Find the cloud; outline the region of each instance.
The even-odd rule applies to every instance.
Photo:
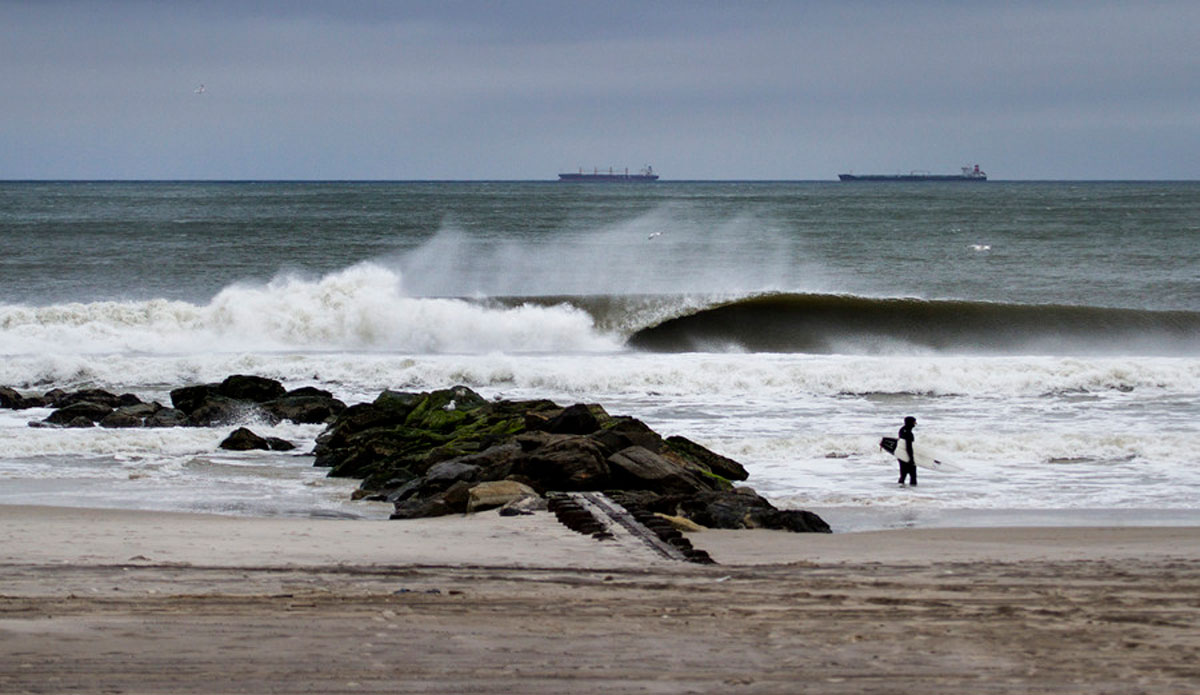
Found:
[[[527,3],[441,2],[150,3],[0,2],[0,75],[9,94],[0,106],[6,125],[0,143],[12,154],[0,163],[0,177],[337,178],[551,178],[558,168],[655,164],[669,178],[831,178],[840,169],[949,169],[978,160],[999,177],[1195,177],[1199,66],[1191,35],[1200,13],[1193,3],[998,3],[965,2],[725,3],[705,2]],[[1129,158],[1133,142],[1167,159]]]

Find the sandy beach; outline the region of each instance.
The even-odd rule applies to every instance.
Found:
[[[670,561],[627,539],[602,542],[566,530],[548,514],[503,519],[494,513],[407,522],[243,518],[151,512],[0,506],[0,692],[213,693],[217,692],[730,693],[1192,693],[1200,673],[1200,527],[935,528],[820,535],[762,531],[702,531],[689,537],[720,564],[703,566]]]

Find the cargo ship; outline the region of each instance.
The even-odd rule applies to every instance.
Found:
[[[973,167],[962,167],[960,174],[934,174],[918,172],[891,175],[879,174],[838,174],[840,181],[893,181],[902,182],[915,181],[919,182],[958,181],[987,181],[987,176],[976,163]]]
[[[647,166],[638,173],[630,173],[627,167],[623,172],[609,168],[606,172],[596,168],[591,173],[585,172],[582,168],[576,173],[562,173],[558,175],[560,181],[577,182],[651,182],[660,179],[650,166]]]

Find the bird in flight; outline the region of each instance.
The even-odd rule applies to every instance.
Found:
[[[194,90],[194,93],[199,94],[203,94],[205,91],[205,85],[200,83],[199,87]]]

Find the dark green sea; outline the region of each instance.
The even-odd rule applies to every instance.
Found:
[[[563,403],[594,402],[704,443],[746,464],[754,486],[780,503],[816,508],[875,508],[929,515],[949,510],[1122,510],[1134,520],[1200,512],[1200,478],[1189,451],[1200,421],[1200,182],[839,183],[835,182],[662,182],[651,184],[564,184],[553,182],[0,182],[0,383],[29,391],[96,386],[163,399],[171,387],[246,372],[329,389],[349,402],[367,400],[384,388],[427,389],[463,383],[488,396],[551,398]],[[324,480],[300,458],[212,453],[224,433],[39,430],[25,426],[37,413],[0,410],[0,502],[163,508],[255,514],[377,513],[347,501],[345,485]],[[892,462],[875,445],[910,413],[919,416],[921,440],[964,468],[960,474],[929,473],[917,490],[896,494]],[[275,435],[310,441],[320,430],[282,424]]]

